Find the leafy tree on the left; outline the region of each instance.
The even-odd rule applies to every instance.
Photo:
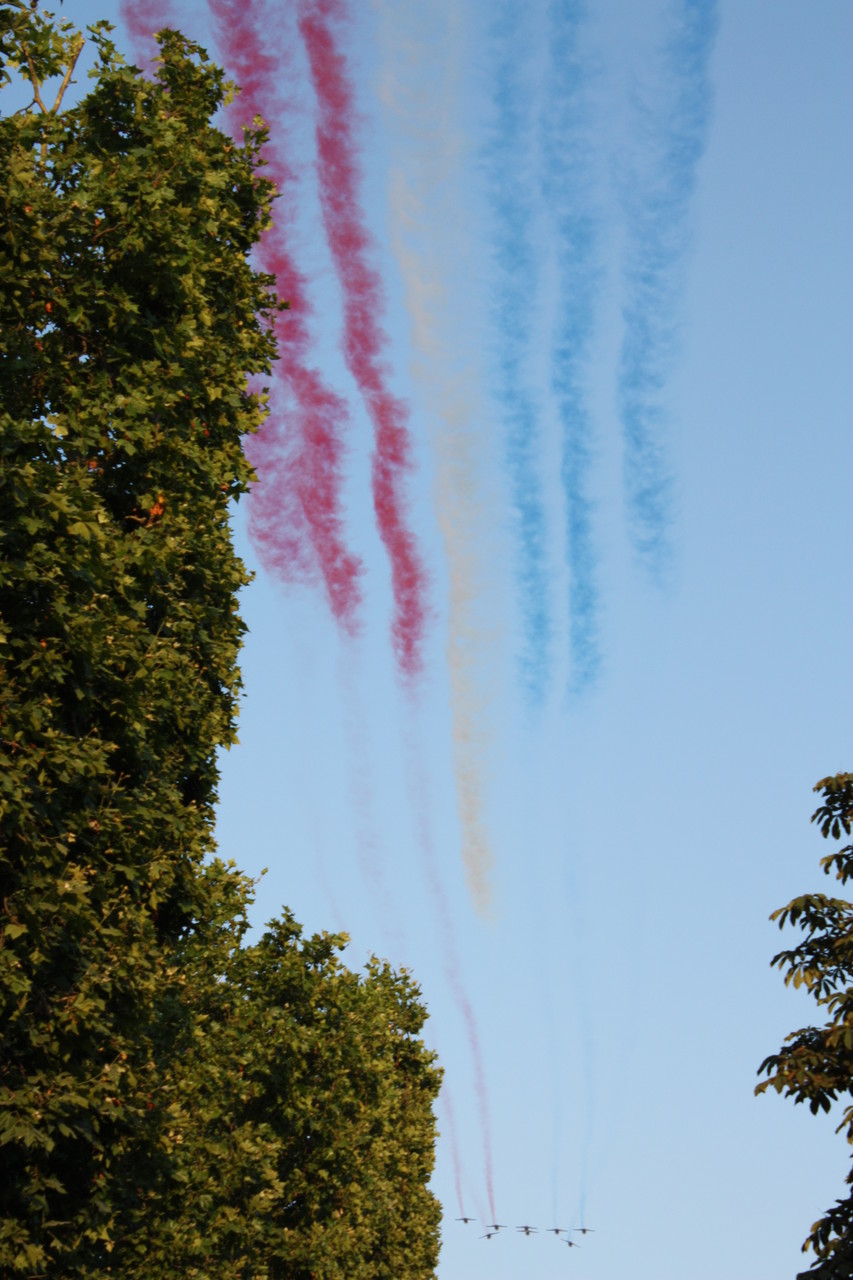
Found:
[[[89,30],[97,58],[91,90],[70,108],[64,98],[83,40],[70,26],[15,0],[0,4],[0,86],[22,78],[31,103],[0,121],[0,929],[0,1273],[33,1275],[97,1275],[142,1214],[173,1160],[153,1093],[188,1018],[174,952],[201,922],[221,917],[222,878],[199,873],[211,849],[217,749],[234,741],[241,624],[235,596],[247,577],[231,546],[227,506],[251,481],[240,437],[257,427],[264,408],[245,378],[268,369],[274,352],[267,319],[277,305],[268,278],[252,271],[246,256],[268,222],[273,189],[257,172],[260,127],[238,144],[209,124],[226,92],[221,72],[179,34],[164,34],[157,78],[150,81],[122,63],[102,22]]]
[[[264,412],[245,377],[266,370],[274,354],[268,321],[277,303],[269,278],[252,272],[247,255],[269,220],[273,189],[259,174],[260,125],[236,144],[209,124],[226,91],[220,72],[176,32],[161,32],[161,58],[154,82],[123,66],[104,23],[90,29],[97,57],[91,91],[69,110],[63,102],[82,43],[72,28],[20,0],[0,0],[0,85],[20,71],[30,104],[0,121],[0,1275],[57,1280],[188,1280],[426,1280],[437,1260],[439,1205],[429,1190],[439,1070],[418,1035],[426,1014],[412,979],[375,962],[359,977],[338,962],[339,938],[304,938],[287,911],[254,946],[243,946],[251,884],[212,853],[217,748],[233,742],[241,625],[235,596],[246,575],[231,546],[227,505],[252,479],[240,443]]]

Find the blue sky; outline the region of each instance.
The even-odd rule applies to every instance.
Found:
[[[238,511],[236,540],[257,576],[241,602],[248,627],[240,746],[222,758],[220,851],[258,874],[257,924],[287,903],[309,930],[346,928],[353,967],[373,950],[415,970],[431,1015],[427,1033],[446,1071],[434,1186],[445,1207],[440,1278],[579,1275],[584,1280],[777,1280],[804,1265],[798,1247],[813,1220],[841,1193],[849,1156],[831,1121],[753,1092],[757,1064],[812,1013],[767,965],[781,938],[766,917],[795,894],[821,886],[811,787],[822,775],[851,768],[850,559],[851,395],[853,11],[845,0],[695,0],[597,0],[527,4],[374,0],[336,30],[354,90],[367,256],[384,285],[387,387],[407,404],[413,460],[404,510],[429,580],[423,674],[402,682],[390,638],[393,592],[370,498],[371,421],[341,354],[342,297],[318,196],[314,149],[315,95],[292,4],[264,5],[266,41],[288,60],[273,125],[299,164],[290,235],[314,301],[314,359],[351,409],[343,492],[346,535],[365,565],[360,637],[341,635],[320,584],[291,584],[266,572]],[[481,1229],[453,1221],[463,1211],[489,1219],[489,1179],[499,1222],[596,1228],[571,1253],[551,1237],[480,1239]],[[220,58],[203,0],[174,0],[168,10]],[[73,13],[118,21],[118,6],[85,1]]]

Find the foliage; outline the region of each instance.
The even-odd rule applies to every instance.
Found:
[[[0,263],[0,507],[3,517],[0,575],[0,726],[4,759],[0,774],[2,1058],[0,1062],[0,1128],[4,1175],[0,1192],[0,1270],[39,1271],[52,1256],[70,1270],[109,1234],[117,1206],[109,1190],[115,1153],[130,1137],[138,1097],[149,1073],[150,1027],[166,978],[161,952],[208,909],[197,870],[211,846],[217,747],[233,740],[240,635],[234,597],[246,575],[231,549],[227,505],[250,481],[239,438],[258,423],[260,404],[245,392],[245,373],[267,368],[273,349],[260,315],[274,306],[265,278],[253,275],[245,256],[267,219],[271,192],[253,173],[259,135],[237,148],[207,123],[223,95],[221,76],[176,35],[165,39],[159,82],[148,83],[120,64],[103,23],[91,32],[100,58],[92,91],[71,111],[44,107],[42,77],[74,66],[81,38],[34,12],[5,38],[6,73],[16,63],[32,75],[32,106],[0,121],[2,256]]]
[[[163,32],[158,77],[150,82],[122,63],[102,22],[89,29],[98,59],[90,92],[68,109],[63,100],[83,41],[72,27],[15,0],[0,5],[0,86],[20,72],[32,93],[31,105],[0,120],[0,978],[0,1274],[14,1276],[423,1276],[434,1264],[437,1212],[426,1190],[437,1072],[414,1034],[423,1016],[409,981],[377,967],[361,980],[338,965],[333,938],[303,941],[287,916],[254,947],[241,946],[250,887],[242,876],[204,858],[212,852],[217,749],[234,743],[240,635],[236,596],[247,575],[232,549],[227,510],[252,481],[240,437],[259,426],[264,406],[245,378],[268,369],[273,356],[271,280],[251,270],[247,255],[269,221],[273,189],[258,173],[261,123],[238,145],[209,123],[228,91],[220,71],[178,33]]]
[[[853,902],[816,893],[800,896],[770,916],[781,925],[795,925],[806,935],[799,945],[776,955],[771,963],[784,971],[786,984],[806,988],[828,1019],[822,1027],[807,1027],[789,1035],[780,1051],[766,1058],[758,1071],[768,1077],[757,1086],[757,1094],[771,1087],[798,1103],[807,1102],[813,1114],[829,1110],[838,1098],[853,1098]],[[828,1278],[853,1276],[853,1190],[814,1224],[803,1247],[815,1250],[816,1262],[804,1276]],[[825,838],[849,836],[853,825],[853,774],[840,774],[822,779],[815,787],[824,800],[812,816]],[[821,863],[826,874],[832,873],[844,885],[853,877],[853,843],[824,856]],[[853,1146],[853,1103],[846,1105],[837,1132],[843,1131]],[[846,1180],[853,1188],[853,1169]]]
[[[190,934],[179,958],[184,1006],[191,1012],[181,1053],[173,1057],[157,1092],[158,1107],[168,1115],[172,1177],[169,1190],[132,1243],[141,1269],[146,1258],[162,1258],[176,1276],[285,1277],[289,1280],[392,1280],[430,1276],[437,1261],[439,1206],[425,1187],[433,1166],[431,1105],[440,1084],[432,1056],[417,1038],[425,1017],[412,981],[373,961],[362,978],[343,967],[335,956],[343,940],[325,934],[304,940],[289,913],[274,921],[256,946],[238,946],[245,924],[245,888],[219,863],[209,872],[219,882],[218,899],[232,899],[232,917]]]

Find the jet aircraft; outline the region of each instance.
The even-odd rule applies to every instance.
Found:
[[[525,1225],[517,1227],[517,1230],[524,1233],[527,1236],[538,1231],[538,1229],[529,1225],[525,1224]]]
[[[463,1224],[468,1224],[476,1220],[472,1217],[460,1217],[455,1220],[458,1221],[465,1223]]]

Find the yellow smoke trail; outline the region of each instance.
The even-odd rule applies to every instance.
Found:
[[[472,296],[465,291],[475,236],[462,225],[464,202],[458,195],[465,162],[465,137],[458,127],[464,59],[458,16],[448,0],[423,7],[377,0],[385,68],[379,94],[398,142],[400,161],[392,174],[389,193],[392,248],[401,274],[414,347],[412,370],[432,425],[436,470],[435,494],[439,524],[446,552],[449,581],[447,657],[450,681],[455,778],[465,874],[473,902],[479,914],[488,915],[492,904],[491,872],[493,861],[484,814],[485,766],[489,743],[488,712],[496,674],[488,658],[495,637],[494,612],[488,601],[483,512],[488,507],[488,418],[476,354],[471,348]],[[440,65],[438,77],[427,78]]]

